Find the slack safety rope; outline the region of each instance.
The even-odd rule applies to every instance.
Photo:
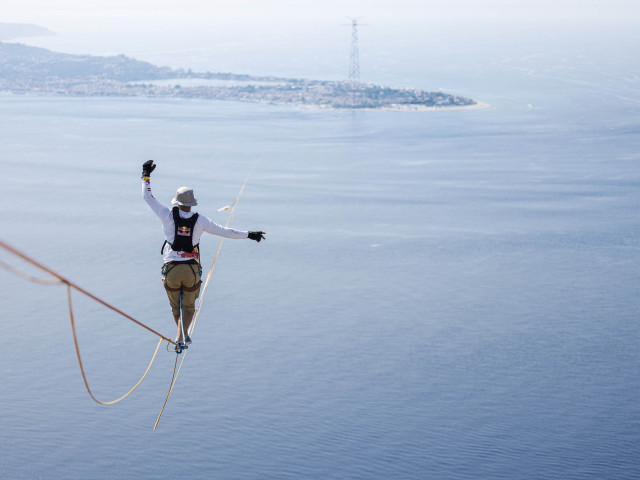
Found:
[[[164,342],[162,338],[159,340],[152,357],[143,375],[133,387],[126,393],[120,397],[112,401],[102,401],[96,398],[92,392],[88,383],[80,353],[77,337],[73,313],[71,291],[71,286],[67,284],[68,305],[75,349],[82,376],[87,392],[94,401],[102,405],[112,405],[119,402],[124,399],[136,390],[140,385],[150,370],[154,362],[160,346]]]
[[[201,310],[206,290],[209,283],[225,237],[222,237],[220,242],[201,292],[193,320],[188,330],[188,336],[192,335]],[[182,358],[178,367],[176,368],[178,358],[176,353],[176,365],[174,365],[174,369],[169,389],[163,405],[154,426],[154,432],[156,429],[172,392],[185,359],[188,350],[184,350]],[[245,178],[243,183],[230,211],[229,216],[224,227],[228,227],[234,215],[241,196],[250,177],[260,161],[264,152],[263,152],[253,166]]]
[[[125,398],[138,388],[148,373],[155,359],[160,346],[164,340],[176,344],[171,340],[130,316],[92,294],[45,266],[1,240],[0,241],[0,246],[16,256],[53,276],[57,280],[47,280],[27,275],[1,261],[0,266],[5,269],[30,281],[52,285],[65,284],[67,288],[68,306],[76,354],[80,369],[87,392],[94,401],[102,405],[111,405],[117,403]],[[87,380],[78,344],[72,305],[72,299],[71,294],[72,288],[76,290],[146,329],[152,333],[160,337],[154,353],[149,363],[145,372],[135,385],[125,394],[117,399],[112,401],[102,401],[95,397],[91,390]]]

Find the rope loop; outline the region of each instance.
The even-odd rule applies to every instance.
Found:
[[[164,340],[175,344],[173,341],[164,336],[125,313],[83,289],[72,282],[1,240],[0,241],[0,246],[9,252],[30,264],[35,266],[52,276],[55,279],[43,279],[26,274],[0,260],[0,267],[25,279],[37,283],[51,285],[59,285],[64,284],[67,288],[67,297],[69,314],[75,348],[77,358],[82,377],[87,391],[90,397],[97,403],[104,405],[112,405],[121,401],[135,391],[140,385],[148,373],[155,360],[160,346]],[[111,401],[102,401],[95,397],[89,385],[80,353],[75,324],[72,301],[72,289],[76,290],[146,329],[160,338],[152,357],[143,375],[138,381],[127,393],[115,400]]]

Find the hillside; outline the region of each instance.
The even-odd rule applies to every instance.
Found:
[[[54,35],[54,33],[43,27],[37,25],[31,24],[0,23],[0,41],[24,37]]]
[[[15,43],[0,42],[0,79],[7,80],[36,82],[41,81],[72,80],[76,81],[113,80],[123,82],[169,78],[177,73],[167,67],[158,67],[149,63],[129,58],[123,55],[106,57],[86,55],[76,55],[53,52],[46,49]]]

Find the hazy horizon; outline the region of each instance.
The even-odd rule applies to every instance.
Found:
[[[261,25],[289,23],[340,23],[348,16],[363,17],[366,21],[378,24],[455,26],[461,23],[516,24],[525,25],[531,23],[555,24],[572,28],[582,25],[602,26],[611,25],[637,25],[640,21],[640,12],[635,1],[627,0],[560,0],[526,0],[515,2],[508,0],[454,0],[445,3],[437,0],[399,0],[392,2],[354,0],[340,1],[334,0],[301,2],[290,0],[276,0],[267,4],[258,0],[240,0],[233,2],[194,0],[176,1],[120,0],[96,0],[89,3],[78,0],[64,0],[53,3],[43,0],[8,0],[3,3],[2,22],[17,23],[37,23],[52,29],[87,28],[121,28],[135,24],[144,30],[154,26],[181,25],[220,27],[235,25]]]

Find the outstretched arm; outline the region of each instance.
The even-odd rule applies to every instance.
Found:
[[[203,230],[207,233],[233,239],[244,239],[248,238],[254,240],[259,241],[266,238],[264,236],[265,232],[252,232],[242,231],[222,226],[201,215],[199,220],[203,222]]]
[[[162,220],[171,215],[171,211],[159,202],[153,196],[151,191],[150,178],[151,173],[156,167],[152,160],[148,160],[143,164],[142,171],[142,192],[143,198],[157,216]]]

